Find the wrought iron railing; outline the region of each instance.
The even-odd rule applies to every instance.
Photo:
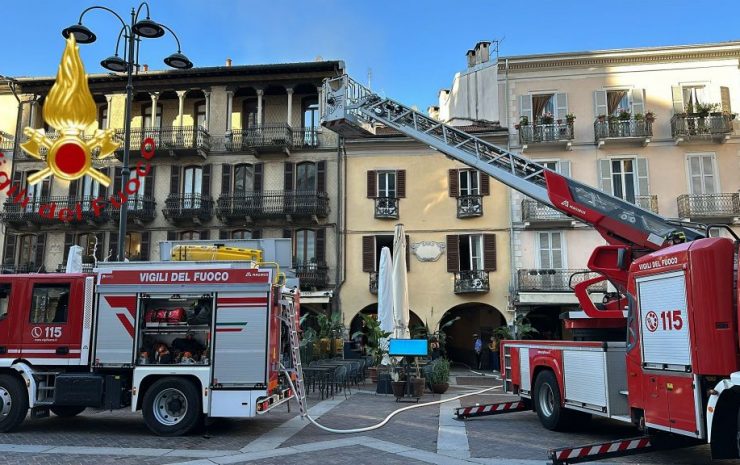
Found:
[[[521,269],[517,271],[518,279],[518,290],[528,292],[572,292],[570,286],[598,276],[599,275],[589,270],[549,269]],[[589,287],[589,291],[602,292],[606,292],[607,288],[606,281],[602,281]]]
[[[82,263],[81,268],[81,272],[84,273],[92,273],[95,266],[95,264],[93,263]],[[59,273],[65,273],[66,271],[66,264],[59,264],[57,267],[56,272]]]
[[[377,294],[378,292],[378,272],[370,272],[369,275],[369,292],[372,294]]]
[[[163,210],[164,217],[170,220],[195,220],[206,221],[210,220],[213,214],[213,200],[209,195],[195,194],[169,194],[165,202],[165,207]]]
[[[399,199],[392,197],[377,197],[375,200],[375,218],[382,219],[399,219]]]
[[[483,212],[482,207],[482,195],[462,195],[457,198],[457,218],[464,218],[482,216]]]
[[[4,223],[17,224],[24,224],[26,223],[38,225],[43,224],[52,224],[59,221],[60,210],[68,207],[68,197],[52,197],[47,196],[30,198],[26,203],[16,202],[12,199],[7,199],[3,207],[2,219]],[[69,212],[70,216],[75,213]],[[69,216],[65,214],[65,219]]]
[[[710,137],[726,135],[733,131],[732,121],[732,117],[728,114],[701,116],[694,114],[676,114],[671,119],[671,129],[673,138],[686,137]]]
[[[556,210],[537,201],[529,199],[523,199],[521,205],[523,222],[544,222],[567,221],[571,219],[568,216]]]
[[[225,136],[225,148],[229,151],[241,151],[264,150],[274,149],[279,150],[292,147],[294,143],[293,132],[289,125],[285,124],[272,124],[256,127],[233,131]]]
[[[13,149],[14,143],[14,139],[4,137],[0,134],[0,151],[5,152],[12,151]]]
[[[299,279],[301,289],[305,290],[318,289],[323,289],[328,286],[329,280],[328,266],[324,263],[304,263],[295,265],[296,275]]]
[[[91,222],[98,223],[106,222],[111,218],[107,207],[108,201],[101,196],[96,197],[92,196],[79,196],[73,195],[69,197],[57,196],[51,197],[51,201],[59,208],[69,208],[71,212],[69,222],[74,224]]]
[[[681,218],[699,219],[726,218],[740,217],[740,193],[721,193],[719,194],[686,194],[679,196],[677,200],[679,216]]]
[[[274,218],[289,215],[296,217],[306,217],[315,216],[319,218],[327,218],[329,211],[329,201],[327,192],[303,191],[262,191],[260,192],[252,192],[239,195],[222,195],[217,201],[217,215],[224,220],[249,218],[256,219]]]
[[[519,136],[520,144],[524,145],[538,143],[544,143],[571,140],[574,138],[574,133],[573,124],[567,123],[542,124],[532,125],[521,125],[519,129]]]
[[[465,271],[454,272],[454,293],[456,294],[489,292],[490,289],[489,276],[487,271],[477,270],[465,270]]]
[[[128,198],[127,202],[127,221],[140,221],[145,222],[152,221],[156,216],[156,202],[151,196],[135,195]],[[115,221],[120,221],[120,205],[111,202],[109,208],[111,217]]]
[[[156,150],[201,150],[207,153],[210,149],[210,135],[203,127],[187,126],[166,126],[158,129],[146,128],[137,128],[131,129],[130,142],[130,149],[138,154],[144,140],[150,137],[155,141]],[[123,129],[116,129],[116,136],[122,143],[125,137]],[[123,151],[123,143],[118,150]]]
[[[656,214],[659,213],[658,206],[658,200],[657,195],[653,194],[654,195],[643,195],[635,197],[635,204],[641,208],[651,211]]]
[[[609,138],[644,138],[652,136],[652,123],[643,119],[637,120],[633,118],[628,120],[607,120],[601,121],[597,119],[594,123],[594,131],[596,141]]]
[[[46,272],[45,268],[43,264],[39,265],[32,263],[26,263],[22,264],[5,264],[0,267],[0,273],[5,274],[37,273],[44,273]]]

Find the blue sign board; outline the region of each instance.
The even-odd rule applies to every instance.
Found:
[[[389,339],[389,356],[428,356],[428,341],[425,339]]]

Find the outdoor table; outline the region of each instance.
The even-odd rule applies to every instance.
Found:
[[[318,380],[320,393],[322,401],[324,398],[324,389],[327,389],[327,397],[329,393],[328,389],[330,385],[333,393],[333,375],[336,367],[316,366],[311,367],[306,367],[302,368],[304,375],[304,383],[306,376],[310,379],[314,392],[316,387],[316,383]]]

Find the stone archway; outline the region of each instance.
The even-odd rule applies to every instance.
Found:
[[[453,324],[444,330],[447,337],[444,346],[444,351],[451,361],[461,363],[474,368],[477,362],[474,351],[474,334],[480,335],[483,342],[482,367],[488,369],[488,357],[487,344],[494,330],[499,327],[507,324],[506,319],[502,313],[493,306],[483,303],[470,302],[455,306],[445,312],[440,321],[440,327],[456,318],[459,318]]]

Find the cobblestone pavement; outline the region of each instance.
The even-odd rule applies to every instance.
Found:
[[[449,420],[453,406],[513,400],[498,389],[483,394],[469,397],[453,403],[423,407],[398,414],[380,429],[354,434],[339,435],[326,432],[296,417],[297,407],[288,412],[284,406],[255,419],[218,421],[206,429],[182,438],[159,438],[149,432],[139,414],[122,411],[109,412],[89,410],[77,417],[68,419],[54,417],[26,422],[18,432],[0,436],[0,464],[106,464],[129,465],[170,464],[206,465],[235,463],[317,465],[342,464],[423,464],[458,465],[478,463],[496,465],[543,465],[549,448],[575,445],[633,436],[638,433],[627,425],[596,418],[578,431],[566,433],[550,432],[541,427],[535,413],[525,412],[471,419],[461,423]],[[412,404],[398,403],[389,395],[375,395],[373,385],[366,383],[346,398],[342,392],[332,400],[320,401],[313,393],[308,400],[322,425],[332,428],[359,428],[375,424],[396,409]],[[708,447],[702,446],[610,460],[601,463],[624,463],[698,465],[710,464]],[[452,378],[453,385],[445,397],[474,391],[499,383],[491,379],[466,375]],[[439,400],[440,396],[426,394],[421,402]]]

